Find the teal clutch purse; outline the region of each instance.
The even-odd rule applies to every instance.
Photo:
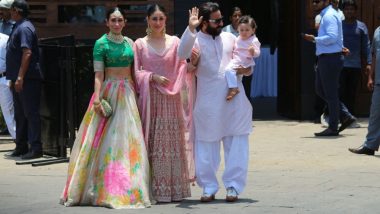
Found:
[[[108,118],[112,115],[113,111],[111,106],[107,100],[103,99],[102,98],[101,103],[102,107],[104,111],[104,117]]]

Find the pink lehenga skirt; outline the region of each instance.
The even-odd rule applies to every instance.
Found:
[[[118,209],[125,208],[142,208],[150,206],[149,187],[149,164],[142,131],[140,119],[135,98],[135,93],[128,79],[108,79],[103,82],[101,93],[101,97],[108,100],[113,109],[113,114],[108,119],[101,116],[94,112],[93,107],[93,97],[91,100],[82,122],[71,153],[67,181],[60,202],[66,206],[85,205],[101,206]]]
[[[187,197],[191,196],[189,177],[185,147],[185,131],[181,100],[180,95],[165,95],[152,86],[150,89],[150,122],[148,142],[149,160],[150,161],[152,178],[151,184],[153,198],[158,202],[163,202],[180,201]]]

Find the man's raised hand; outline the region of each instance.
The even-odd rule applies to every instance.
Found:
[[[193,7],[190,11],[189,9],[189,29],[193,32],[195,31],[196,27],[198,27],[202,21],[203,17],[202,16],[198,18],[199,13],[199,9],[197,7]]]

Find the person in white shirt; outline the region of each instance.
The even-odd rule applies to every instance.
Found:
[[[222,140],[224,151],[225,169],[222,178],[226,192],[226,202],[232,202],[237,200],[239,195],[244,190],[246,183],[249,155],[248,137],[252,129],[252,106],[244,93],[238,93],[232,101],[226,102],[225,97],[228,90],[227,83],[225,79],[225,71],[227,66],[232,59],[233,49],[236,38],[232,33],[222,32],[223,18],[217,3],[210,2],[206,2],[198,8],[193,8],[189,12],[189,25],[182,36],[180,44],[178,48],[178,54],[180,58],[185,59],[190,58],[193,48],[199,50],[200,55],[195,74],[197,78],[197,86],[195,102],[193,114],[195,148],[194,152],[196,180],[199,186],[203,188],[203,193],[201,197],[201,202],[208,202],[214,200],[216,194],[219,188],[216,173],[220,164],[220,149]],[[237,68],[237,75],[246,75],[251,73],[251,67],[247,68]],[[238,84],[239,90],[244,91],[243,85],[240,81]],[[199,25],[200,31],[195,30]]]
[[[238,88],[238,77],[236,74],[235,68],[242,67],[246,68],[249,67],[254,67],[255,63],[253,59],[259,57],[260,53],[260,48],[261,44],[257,38],[255,33],[257,26],[255,20],[251,17],[247,15],[240,18],[238,27],[239,35],[235,43],[235,47],[233,53],[233,59],[227,67],[226,72],[226,78],[229,90],[227,95],[226,100],[231,100],[234,96],[240,92]]]
[[[9,85],[9,81],[6,80],[5,74],[5,67],[0,70],[0,105],[4,110],[4,112],[0,112],[0,114],[3,114],[3,118],[8,121],[4,121],[7,126],[0,131],[0,135],[9,135],[9,133],[14,140],[15,136],[15,121],[14,117],[13,96],[10,92]],[[11,20],[10,8],[14,0],[0,0],[0,33],[4,34],[9,36],[12,30],[15,23],[13,20]],[[5,61],[1,62],[1,66],[5,66]],[[5,54],[5,47],[4,45],[4,49],[0,50]],[[12,128],[8,131],[8,126]]]
[[[13,97],[12,93],[10,89],[10,81],[6,79],[6,59],[5,61],[6,55],[6,47],[9,36],[5,34],[1,33],[0,34],[0,106],[9,132],[13,140],[14,139],[16,138],[16,126],[14,116],[14,112]]]

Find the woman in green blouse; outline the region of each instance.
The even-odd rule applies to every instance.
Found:
[[[104,35],[96,41],[93,52],[95,79],[94,93],[92,97],[87,111],[81,124],[70,158],[67,181],[60,202],[67,206],[80,205],[86,205],[103,206],[113,208],[142,208],[150,206],[148,182],[149,184],[149,166],[144,141],[139,114],[136,104],[134,83],[132,77],[132,65],[134,57],[132,40],[121,34],[126,22],[125,16],[117,7],[108,12],[106,22],[110,32]],[[107,100],[112,108],[112,116],[106,117],[102,100]]]

